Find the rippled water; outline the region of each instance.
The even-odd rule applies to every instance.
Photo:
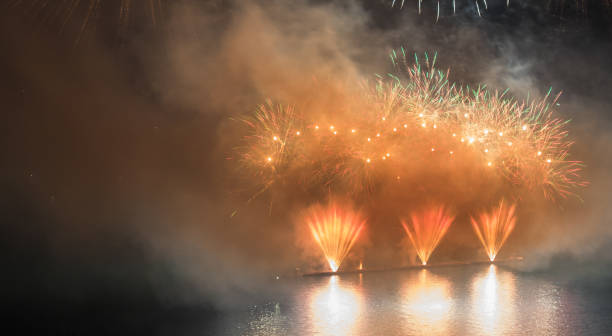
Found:
[[[376,273],[339,275],[328,277],[314,277],[301,279],[294,284],[289,296],[250,307],[247,312],[225,314],[216,327],[215,334],[255,335],[282,335],[305,334],[328,335],[557,335],[612,334],[612,307],[607,297],[571,288],[546,277],[520,274],[499,266],[487,265]]]

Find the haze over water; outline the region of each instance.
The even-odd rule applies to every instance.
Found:
[[[500,266],[482,266],[454,267],[380,273],[350,274],[327,277],[316,277],[299,279],[290,287],[294,290],[288,296],[272,298],[261,305],[253,305],[244,311],[225,314],[211,330],[209,325],[202,330],[190,328],[192,332],[239,335],[294,335],[299,334],[332,335],[605,335],[612,331],[612,304],[603,297],[587,290],[570,286],[547,276],[522,274]]]

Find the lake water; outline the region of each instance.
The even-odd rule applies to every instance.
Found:
[[[553,278],[519,273],[495,264],[478,266],[452,267],[373,273],[301,278],[293,284],[290,293],[238,312],[224,313],[207,331],[213,334],[244,335],[298,335],[303,334],[330,335],[612,335],[612,305],[609,301],[609,293],[598,293],[562,284]]]

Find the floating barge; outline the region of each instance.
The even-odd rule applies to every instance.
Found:
[[[495,264],[499,265],[522,261],[523,257],[508,257],[510,258],[499,259],[492,261],[478,261],[456,262],[437,263],[433,264],[419,265],[413,265],[394,268],[372,269],[365,269],[345,270],[333,272],[332,271],[307,273],[303,274],[304,277],[321,276],[327,276],[349,274],[356,274],[371,273],[395,271],[399,271],[421,269],[426,269],[448,267],[452,267],[472,265],[484,265]]]

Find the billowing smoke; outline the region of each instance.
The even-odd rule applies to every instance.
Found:
[[[15,278],[28,278],[22,287],[4,286],[13,298],[28,291],[32,298],[42,295],[77,301],[89,299],[92,292],[151,296],[165,304],[202,303],[224,306],[240,303],[279,288],[268,285],[277,276],[291,276],[306,268],[320,266],[316,250],[309,249],[295,216],[319,200],[318,194],[307,197],[258,198],[247,203],[237,181],[242,176],[232,154],[240,136],[233,119],[252,111],[269,98],[287,105],[316,97],[319,110],[329,102],[337,103],[346,83],[357,83],[390,70],[389,51],[403,45],[409,53],[438,52],[438,67],[451,69],[451,80],[472,86],[482,82],[525,98],[527,94],[541,96],[551,87],[565,92],[558,108],[564,118],[573,120],[568,128],[576,142],[571,157],[586,162],[585,176],[592,184],[581,192],[583,201],[571,200],[560,205],[529,200],[519,203],[517,227],[501,253],[524,256],[529,269],[540,269],[566,262],[587,264],[599,259],[606,264],[604,249],[611,241],[609,200],[611,187],[609,123],[610,43],[587,28],[570,23],[559,29],[556,19],[523,7],[476,20],[468,13],[443,18],[436,24],[432,15],[418,15],[415,8],[394,9],[378,2],[217,2],[179,1],[165,7],[165,21],[150,32],[135,32],[119,45],[91,39],[80,41],[75,49],[72,39],[18,18],[2,20],[2,100],[6,110],[3,134],[2,211],[6,212],[3,237],[11,250],[5,261]],[[385,268],[410,262],[416,257],[393,210],[403,205],[393,201],[376,205],[371,219],[375,224],[353,248],[354,260],[364,258]],[[441,259],[484,255],[465,214],[458,217],[435,253]],[[599,279],[605,275],[588,269],[581,273]],[[591,30],[610,34],[597,26]],[[510,21],[521,18],[521,26]]]

